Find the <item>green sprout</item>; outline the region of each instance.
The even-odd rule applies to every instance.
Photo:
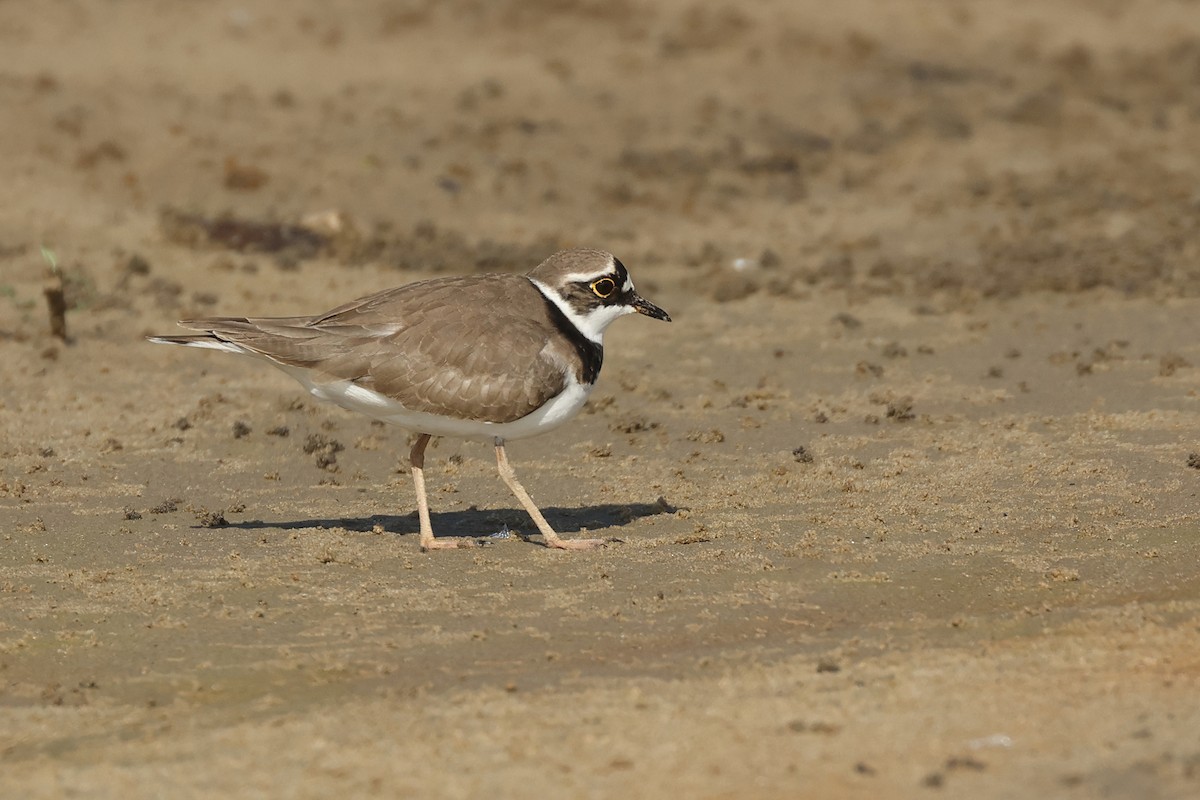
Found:
[[[53,250],[50,249],[43,244],[40,249],[43,258],[49,265],[52,271],[56,274],[58,273],[58,264],[56,255]]]

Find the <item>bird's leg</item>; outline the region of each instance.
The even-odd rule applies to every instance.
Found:
[[[501,477],[533,520],[544,538],[546,547],[560,549],[586,549],[607,544],[605,539],[586,539],[566,540],[562,538],[552,529],[517,478],[507,458],[503,439],[496,437],[495,444],[498,470]]]
[[[423,473],[425,449],[431,437],[429,434],[421,434],[414,443],[410,452],[410,464],[417,501],[420,530],[420,547],[423,552],[434,549],[452,549],[471,545],[470,540],[447,540],[435,538],[432,529]]]

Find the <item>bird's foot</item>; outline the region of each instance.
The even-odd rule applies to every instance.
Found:
[[[426,552],[433,550],[442,550],[449,549],[470,548],[475,547],[477,543],[472,539],[463,538],[443,539],[431,538],[421,543],[421,551]]]

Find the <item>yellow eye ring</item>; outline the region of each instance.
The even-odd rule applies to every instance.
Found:
[[[604,277],[594,281],[591,285],[591,289],[596,296],[605,299],[611,297],[617,288],[615,281],[608,277]]]

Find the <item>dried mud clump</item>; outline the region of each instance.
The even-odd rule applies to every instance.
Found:
[[[898,422],[909,421],[916,418],[913,409],[913,398],[909,396],[904,396],[888,402],[886,416]]]
[[[802,445],[793,449],[792,452],[792,456],[797,463],[811,463],[814,461],[814,457],[807,447]]]
[[[269,176],[267,172],[258,166],[242,162],[235,157],[231,157],[225,160],[224,171],[224,184],[226,188],[239,191],[251,191],[259,189],[269,181]]]
[[[649,420],[641,415],[631,415],[611,424],[610,429],[616,432],[627,434],[631,434],[645,432],[655,429],[659,427],[659,423]]]
[[[863,360],[856,363],[855,368],[856,374],[863,376],[869,376],[877,378],[882,377],[884,373],[883,366]]]
[[[1174,353],[1169,353],[1164,355],[1160,358],[1158,375],[1162,377],[1169,377],[1175,374],[1179,369],[1191,367],[1191,363],[1181,356]]]
[[[832,317],[831,322],[847,330],[857,330],[862,328],[863,324],[861,320],[848,312],[839,312]]]
[[[321,434],[315,433],[309,435],[304,442],[303,449],[305,453],[314,456],[316,465],[320,468],[332,472],[337,471],[337,461],[336,454],[344,450],[344,445],[334,439],[328,438]]]
[[[152,507],[148,511],[152,514],[164,514],[173,513],[177,511],[181,503],[183,502],[181,498],[170,498],[163,501],[157,505]]]
[[[216,528],[225,527],[229,524],[221,510],[211,511],[206,509],[202,509],[196,513],[197,522],[200,526],[206,528]]]

